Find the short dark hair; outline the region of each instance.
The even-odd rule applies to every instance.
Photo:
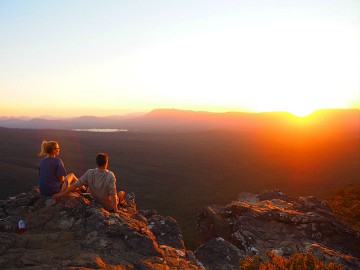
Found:
[[[103,166],[107,163],[105,162],[108,162],[108,155],[105,153],[98,153],[96,157],[96,162],[99,167]]]

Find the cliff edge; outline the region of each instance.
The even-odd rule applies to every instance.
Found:
[[[245,193],[240,194],[237,200],[232,202],[225,206],[208,206],[200,212],[198,218],[198,225],[206,242],[194,253],[207,269],[216,269],[220,265],[225,265],[230,269],[238,269],[238,261],[245,256],[259,256],[262,261],[267,261],[270,253],[287,257],[297,253],[312,253],[321,261],[340,264],[346,269],[360,269],[360,232],[337,218],[330,207],[324,202],[312,197],[305,197],[293,198],[281,192],[275,190],[256,195]],[[214,254],[218,254],[216,260]]]
[[[134,195],[129,193],[126,197],[128,205],[120,214],[110,213],[98,205],[94,204],[91,198],[79,194],[74,197],[63,198],[58,202],[41,195],[35,190],[0,201],[0,269],[165,269],[203,269],[202,265],[196,259],[193,253],[185,249],[181,229],[173,218],[160,216],[154,211],[137,211]],[[18,227],[19,220],[24,220],[26,225],[25,232],[19,232]]]

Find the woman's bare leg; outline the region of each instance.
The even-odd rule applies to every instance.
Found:
[[[61,191],[64,190],[68,187],[74,182],[78,180],[78,179],[73,173],[69,173],[71,174],[66,175],[63,182]]]
[[[66,177],[65,175],[65,180],[67,180],[68,186],[69,186],[74,182],[78,180],[78,178],[72,173],[68,174]]]

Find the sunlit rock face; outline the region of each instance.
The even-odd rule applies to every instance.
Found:
[[[47,197],[42,196],[34,189],[33,191],[0,201],[0,269],[23,269],[28,267],[32,269],[204,269],[192,252],[185,249],[181,231],[176,221],[170,217],[162,217],[154,211],[137,211],[133,194],[126,197],[128,206],[119,214],[110,213],[98,205],[94,204],[90,197],[79,195],[74,197],[62,198],[58,203]],[[23,233],[18,232],[18,222],[21,218],[25,221],[26,227]]]
[[[244,193],[239,195],[238,199],[225,206],[209,206],[200,212],[198,218],[198,225],[206,243],[201,247],[195,253],[208,268],[215,269],[211,265],[212,254],[211,250],[218,250],[222,248],[218,245],[226,246],[222,241],[213,242],[213,239],[223,239],[238,248],[237,253],[243,255],[258,255],[263,260],[267,259],[266,253],[270,251],[274,252],[278,255],[288,256],[295,253],[301,253],[309,251],[315,254],[321,261],[341,263],[346,269],[360,269],[360,232],[345,224],[335,216],[329,207],[323,202],[311,197],[292,198],[278,191],[270,191],[257,195]],[[205,257],[203,250],[208,250]],[[232,254],[237,254],[233,249]],[[213,248],[215,243],[217,247]]]

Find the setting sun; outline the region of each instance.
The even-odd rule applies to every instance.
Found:
[[[289,111],[289,112],[296,116],[300,117],[304,117],[309,115],[315,111],[314,109],[302,108],[297,108],[299,109],[295,109],[291,111]]]

